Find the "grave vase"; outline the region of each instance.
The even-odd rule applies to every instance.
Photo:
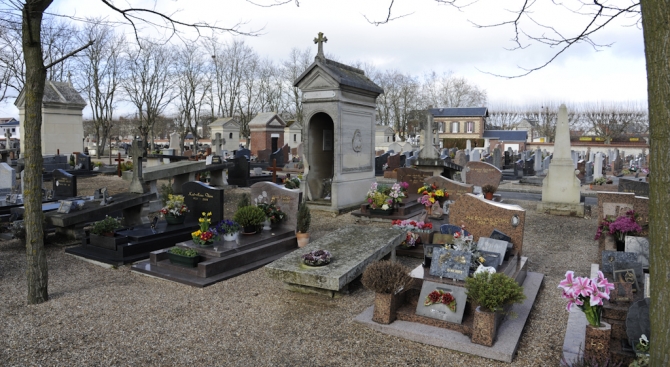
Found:
[[[178,216],[168,214],[164,216],[168,225],[183,224],[185,220],[185,216],[184,215]]]
[[[598,365],[604,365],[605,361],[609,360],[610,356],[610,341],[612,328],[611,325],[605,322],[601,322],[599,327],[595,327],[589,324],[586,325],[585,336],[584,357],[590,360],[597,361]]]
[[[489,200],[493,200],[494,195],[495,194],[491,192],[488,192],[484,193],[484,195],[485,199]]]
[[[497,312],[483,311],[480,305],[475,310],[474,316],[471,341],[474,343],[486,346],[493,346],[495,341],[498,329],[504,315],[503,313]]]
[[[401,305],[404,298],[404,293],[394,294],[387,294],[375,293],[374,308],[372,320],[381,324],[389,324],[396,320],[396,311]]]
[[[265,230],[271,230],[271,222],[269,218],[265,218],[267,219],[263,222],[263,225],[262,229]]]
[[[235,232],[233,233],[225,233],[223,236],[224,241],[233,242],[231,241],[236,241],[238,238],[239,232]]]
[[[296,236],[299,248],[302,248],[306,246],[309,242],[310,237],[309,233],[296,232]]]

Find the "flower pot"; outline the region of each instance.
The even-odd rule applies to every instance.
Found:
[[[387,294],[375,293],[374,310],[372,320],[381,324],[391,324],[396,318],[396,311],[401,305],[401,301],[404,294],[403,293],[397,294]]]
[[[392,209],[382,210],[384,209],[370,209],[370,214],[373,215],[379,215],[388,216],[392,214]]]
[[[223,235],[223,240],[231,242],[232,241],[236,241],[238,238],[239,232],[235,232],[233,233],[227,233]]]
[[[165,219],[168,225],[170,225],[183,224],[185,220],[185,215],[177,216],[167,214],[166,216],[165,214]]]
[[[249,225],[243,227],[243,234],[247,235],[260,233],[261,230],[262,232],[263,226],[261,225],[257,226],[255,225]]]
[[[478,306],[475,311],[472,330],[472,336],[471,341],[474,343],[486,346],[492,346],[494,345],[499,325],[503,315],[501,313],[486,311],[482,310],[481,306]]]
[[[263,223],[263,225],[262,229],[265,230],[271,230],[271,223],[269,219],[267,217],[266,219]]]
[[[305,247],[309,242],[309,237],[310,237],[309,233],[296,232],[296,236],[299,248]]]
[[[616,250],[619,251],[625,251],[625,242],[624,240],[620,240],[619,238],[615,236]]]
[[[612,328],[610,324],[601,321],[600,327],[595,327],[589,324],[586,325],[585,336],[584,357],[597,361],[598,365],[604,365],[605,361],[610,359],[610,352],[609,348]]]
[[[186,267],[195,267],[199,261],[200,260],[200,256],[190,257],[180,255],[167,252],[168,258],[172,264],[181,266]]]
[[[494,194],[495,193],[489,192],[485,193],[484,194],[485,199],[489,200],[493,200]]]

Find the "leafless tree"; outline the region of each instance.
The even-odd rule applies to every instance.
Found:
[[[302,93],[299,88],[293,85],[294,81],[302,74],[312,62],[312,52],[310,48],[305,49],[301,51],[297,48],[293,48],[290,52],[288,58],[282,62],[283,78],[284,76],[287,92],[285,95],[287,99],[287,107],[288,111],[296,121],[304,126],[304,119],[302,105]]]
[[[77,58],[78,68],[80,72],[76,79],[76,84],[86,94],[91,111],[97,145],[96,154],[97,159],[104,151],[113,125],[113,115],[121,90],[120,84],[124,76],[123,59],[126,48],[126,38],[120,34],[116,34],[111,26],[105,24],[100,20],[93,20],[85,25],[79,39],[79,43],[84,43],[89,40],[95,40],[95,44],[81,52],[81,57]]]
[[[480,107],[486,105],[487,99],[487,92],[464,78],[453,75],[453,73],[446,73],[439,75],[433,72],[424,76],[422,87],[422,97],[424,105],[429,105],[452,108],[453,107]]]
[[[137,110],[139,119],[137,129],[146,149],[149,143],[149,135],[157,119],[177,96],[175,72],[175,67],[172,56],[175,52],[167,45],[162,45],[155,43],[142,41],[139,47],[129,51],[126,67],[128,74],[122,84],[127,99]]]
[[[194,138],[194,146],[197,146],[199,124],[209,102],[207,97],[212,87],[211,79],[209,73],[208,62],[204,59],[202,50],[198,44],[185,44],[180,48],[176,58],[176,70],[175,74],[178,90],[179,117],[176,121],[180,122],[178,130],[180,134],[180,145],[183,149],[185,137],[190,130]]]
[[[605,144],[609,144],[612,140],[620,138],[631,133],[635,133],[644,132],[647,119],[646,111],[633,103],[607,103],[602,102],[596,103],[584,104],[581,108],[580,114],[583,120],[585,128],[589,134],[599,137],[604,138]]]

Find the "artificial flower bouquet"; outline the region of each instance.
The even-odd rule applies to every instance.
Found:
[[[192,239],[194,243],[201,246],[205,246],[219,239],[219,234],[214,228],[210,228],[212,212],[206,213],[202,211],[202,216],[198,219],[200,228],[196,231],[192,233]]]
[[[443,190],[438,188],[434,183],[430,185],[425,185],[418,189],[417,193],[423,195],[416,201],[427,207],[431,206],[437,201],[441,199],[448,199],[448,194]]]
[[[164,216],[169,215],[175,217],[179,217],[183,215],[188,212],[188,208],[184,203],[184,195],[176,195],[170,194],[166,203],[164,207],[160,211]]]
[[[447,306],[452,312],[455,312],[457,304],[455,299],[451,293],[440,290],[434,290],[426,296],[424,302],[424,306],[429,306],[433,304],[443,304]]]
[[[428,233],[432,231],[433,227],[432,223],[428,222],[409,220],[392,220],[392,228],[397,229],[401,229],[414,232],[423,233]]]
[[[280,222],[284,219],[286,215],[276,203],[273,199],[270,203],[258,203],[257,206],[258,208],[262,209],[266,216],[269,221],[274,224]]]
[[[570,312],[576,306],[583,311],[590,325],[594,327],[600,327],[603,304],[603,300],[609,300],[610,291],[615,288],[614,284],[608,282],[601,271],[599,271],[597,277],[593,279],[585,277],[575,277],[573,271],[567,271],[564,279],[559,284],[558,288],[561,288],[563,292],[562,297],[568,301],[566,308]]]
[[[630,235],[637,234],[642,231],[642,227],[636,222],[637,215],[633,210],[629,210],[624,216],[620,216],[616,218],[609,217],[602,221],[598,227],[595,240],[598,240],[602,235],[604,231],[615,236],[620,241],[624,241],[626,235]]]

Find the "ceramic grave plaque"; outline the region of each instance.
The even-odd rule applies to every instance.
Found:
[[[462,322],[464,312],[466,306],[467,296],[465,292],[465,288],[433,282],[424,280],[417,307],[416,314],[422,316],[437,319],[448,322],[459,324]],[[426,307],[426,298],[434,291],[451,294],[456,305],[452,304],[451,308],[447,305],[440,302],[431,304]]]
[[[616,251],[610,251],[606,250],[602,252],[602,260],[601,264],[603,273],[612,273],[613,269],[613,264],[616,262],[633,262],[637,261],[637,254],[633,253]]]
[[[637,260],[646,268],[649,267],[649,241],[647,237],[625,236],[625,251],[635,253],[639,256]]]
[[[644,279],[644,274],[642,264],[636,261],[630,262],[624,261],[620,262],[618,261],[613,263],[613,270],[614,274],[617,270],[628,269],[632,269],[635,275],[637,283],[642,286]]]
[[[432,261],[430,269],[430,275],[452,279],[463,280],[469,275],[469,271],[472,255],[470,252],[462,251],[450,250],[443,248],[434,248],[432,256],[433,261]]]
[[[486,251],[495,253],[499,255],[499,263],[496,265],[502,265],[507,247],[508,242],[484,237],[480,237],[477,245],[477,249],[481,251]]]
[[[69,198],[77,196],[77,177],[61,169],[57,169],[53,171],[53,179],[52,179],[54,195],[54,199],[60,199]]]
[[[295,229],[297,222],[297,214],[302,195],[300,189],[288,189],[283,186],[269,182],[259,182],[254,184],[250,187],[251,191],[251,202],[256,205],[263,202],[268,203],[274,201],[279,208],[281,210],[286,214],[285,218],[280,225]]]
[[[490,238],[503,241],[510,242],[511,242],[511,237],[508,236],[502,232],[496,229],[494,229],[492,233],[489,237]]]
[[[203,212],[207,213],[212,212],[211,224],[214,225],[223,220],[224,206],[224,190],[219,188],[215,188],[199,182],[195,181],[182,184],[182,192],[184,196],[184,202],[189,210],[186,217],[186,221],[193,221],[197,222]]]
[[[496,269],[498,268],[499,264],[501,264],[501,260],[504,259],[504,254],[502,259],[500,255],[500,254],[495,252],[485,251],[479,250],[480,255],[485,259],[484,263],[482,263],[483,266],[488,267],[492,267]]]

